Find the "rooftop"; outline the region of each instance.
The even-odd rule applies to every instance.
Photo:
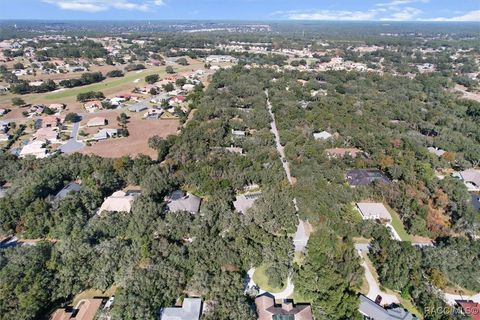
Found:
[[[382,171],[374,169],[355,169],[351,170],[347,170],[346,174],[349,185],[354,187],[357,186],[364,186],[369,184],[375,181],[380,181],[385,183],[389,183],[390,181],[386,175]]]
[[[182,307],[174,307],[164,308],[161,310],[161,314],[160,319],[163,320],[198,320],[200,317],[202,309],[202,302],[200,298],[185,298]]]

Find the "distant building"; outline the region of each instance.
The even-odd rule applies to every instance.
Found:
[[[81,185],[75,182],[70,182],[61,190],[56,194],[55,199],[61,199],[65,198],[68,194],[76,192],[78,192],[82,189]]]
[[[160,312],[160,320],[198,320],[202,312],[202,302],[200,298],[185,298],[182,307],[173,307],[163,308]]]
[[[309,304],[297,304],[295,305],[291,302],[285,302],[280,305],[275,305],[275,301],[273,297],[268,294],[264,294],[259,296],[255,299],[256,310],[257,309],[258,320],[313,320],[312,310]]]
[[[480,191],[480,170],[478,169],[470,169],[458,173],[460,177],[463,181],[469,191]]]
[[[392,221],[392,218],[387,208],[381,203],[357,203],[356,205],[361,215],[364,220],[384,220],[390,222]]]
[[[36,140],[28,144],[23,147],[19,154],[19,156],[23,158],[24,157],[31,155],[38,159],[39,158],[44,158],[48,156],[47,150],[44,146],[46,142],[44,141]]]
[[[236,199],[233,203],[234,207],[238,212],[242,213],[246,213],[246,211],[252,207],[254,203],[262,194],[261,192],[253,192],[255,193],[250,193],[238,195],[237,194]]]
[[[313,135],[314,139],[317,140],[322,140],[324,141],[330,139],[333,135],[326,131],[321,131],[323,132],[315,133]]]
[[[84,299],[79,302],[75,308],[63,309],[58,309],[54,312],[50,318],[50,320],[94,320],[96,314],[102,303],[102,299]]]
[[[34,136],[36,140],[47,141],[51,143],[55,143],[57,142],[58,132],[59,131],[57,127],[44,127],[39,129],[35,132],[33,136]]]
[[[105,211],[112,212],[125,212],[130,213],[132,205],[137,195],[136,193],[133,193],[121,191],[117,191],[105,199],[98,211],[99,215],[100,214]]]
[[[128,109],[129,111],[134,112],[140,112],[148,109],[150,107],[144,102],[138,102],[138,103],[131,105]]]
[[[236,130],[232,129],[232,135],[237,136],[244,136],[246,135],[245,131],[240,130]]]
[[[87,126],[90,127],[99,126],[103,126],[107,124],[107,119],[102,117],[94,117],[87,122]]]
[[[375,181],[377,181],[385,183],[389,183],[390,181],[386,175],[382,171],[374,169],[354,169],[352,170],[347,170],[346,177],[348,182],[351,187],[361,186],[365,186]]]
[[[406,310],[400,307],[390,309],[386,309],[376,303],[363,295],[361,295],[360,298],[359,312],[364,316],[364,319],[373,320],[419,320],[416,316],[410,313]]]
[[[446,151],[435,147],[428,147],[427,150],[431,153],[437,155],[439,157],[443,156],[444,155]]]
[[[94,135],[94,139],[97,140],[104,140],[113,137],[117,136],[118,132],[118,129],[106,128],[99,130],[99,132]]]
[[[229,55],[211,55],[206,58],[206,62],[209,63],[216,63],[237,62],[237,59]]]
[[[173,192],[170,197],[166,199],[168,211],[173,212],[185,211],[196,215],[199,211],[201,203],[201,198],[194,195],[187,193],[186,195],[182,190],[178,190]]]

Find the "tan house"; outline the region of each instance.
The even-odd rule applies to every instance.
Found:
[[[259,295],[255,300],[256,309],[257,309],[258,320],[288,319],[291,320],[313,320],[313,317],[311,307],[309,304],[297,304],[295,305],[291,302],[285,302],[280,305],[275,305],[275,301],[274,298],[267,294]]]
[[[87,125],[88,127],[103,126],[107,124],[107,119],[102,117],[95,117],[91,119],[87,122]]]
[[[85,299],[80,301],[74,309],[58,309],[54,312],[50,318],[50,320],[93,320],[96,314],[102,303],[102,299]]]
[[[60,123],[60,118],[57,117],[52,115],[53,116],[47,116],[42,118],[42,127],[45,128],[57,127]]]

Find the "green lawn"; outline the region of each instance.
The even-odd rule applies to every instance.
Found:
[[[397,212],[391,208],[389,207],[388,206],[388,211],[389,211],[392,217],[392,225],[402,240],[403,241],[407,241],[411,242],[412,240],[412,236],[407,233],[399,216]]]
[[[124,84],[131,83],[136,79],[140,79],[139,84],[144,80],[145,76],[153,74],[160,74],[160,76],[164,76],[166,74],[165,67],[157,67],[159,68],[145,69],[138,74],[136,70],[129,73],[125,76],[120,78],[108,79],[99,83],[88,85],[70,89],[63,90],[58,92],[48,94],[44,97],[48,100],[51,100],[64,98],[72,96],[76,96],[77,94],[86,92],[91,91],[100,91],[124,85]]]
[[[268,276],[266,273],[266,265],[262,265],[258,267],[257,267],[254,274],[253,275],[253,279],[256,284],[262,289],[269,292],[275,293],[283,291],[286,287],[286,285],[282,287],[278,288],[269,286],[268,283]]]

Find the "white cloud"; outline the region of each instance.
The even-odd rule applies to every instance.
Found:
[[[307,12],[296,11],[286,12],[285,14],[288,19],[293,20],[337,20],[341,21],[364,20],[369,20],[373,19],[376,15],[376,11],[345,11],[323,10],[318,10],[316,11],[305,11]]]
[[[444,17],[440,17],[431,19],[426,19],[429,21],[471,21],[480,22],[480,10],[476,10],[468,12],[467,12],[461,15],[448,18]]]
[[[407,7],[394,12],[388,17],[384,17],[379,20],[398,21],[408,21],[417,20],[418,16],[423,12],[420,10],[415,8]]]
[[[388,2],[382,3],[378,3],[375,5],[381,7],[390,6],[399,6],[414,3],[427,3],[431,0],[393,0]]]
[[[42,0],[43,2],[55,5],[61,9],[66,10],[81,11],[94,13],[111,9],[128,10],[136,10],[145,11],[151,8],[152,5],[159,6],[164,5],[164,0],[143,0],[139,2],[135,2],[126,0]]]

